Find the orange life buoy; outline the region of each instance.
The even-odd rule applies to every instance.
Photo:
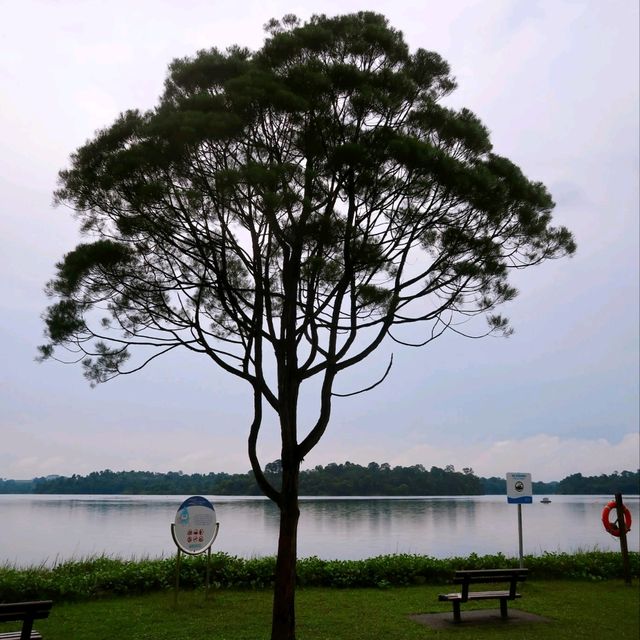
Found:
[[[618,521],[616,520],[612,522],[609,519],[609,515],[612,510],[616,513],[616,503],[614,499],[607,504],[602,513],[602,522],[606,530],[612,535],[616,537],[620,537],[620,530]],[[625,529],[627,533],[630,531],[632,522],[631,514],[627,507],[623,505],[622,508],[623,512]]]

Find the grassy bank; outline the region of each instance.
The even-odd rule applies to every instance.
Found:
[[[62,562],[52,567],[33,567],[22,569],[6,565],[0,568],[0,602],[36,599],[54,599],[57,603],[114,596],[144,594],[171,589],[175,582],[175,558],[130,561],[103,557],[97,557],[79,561]],[[300,587],[377,588],[431,584],[444,585],[455,569],[475,569],[519,566],[516,558],[506,558],[503,554],[439,559],[426,556],[399,554],[354,561],[324,560],[313,557],[300,560],[298,564],[298,582]],[[620,553],[591,551],[573,554],[553,553],[525,557],[525,564],[535,579],[575,579],[597,581],[623,578]],[[229,589],[262,589],[272,587],[275,565],[275,557],[244,559],[219,553],[211,556],[211,584],[214,590]],[[199,588],[205,584],[206,556],[182,558],[180,581],[185,589]],[[640,578],[640,553],[631,553],[632,576]]]
[[[531,640],[599,640],[610,636],[620,640],[638,640],[638,586],[626,587],[622,581],[548,580],[532,580],[521,587],[523,597],[511,607],[549,618],[549,622],[477,625],[437,631],[412,621],[408,615],[418,613],[451,611],[450,605],[436,601],[444,586],[427,585],[408,587],[348,589],[302,588],[298,594],[298,640],[413,640],[451,637],[460,640],[522,639]],[[268,590],[225,590],[212,592],[206,600],[203,589],[181,592],[176,608],[170,592],[56,604],[49,619],[38,622],[37,627],[47,640],[126,638],[130,640],[188,640],[205,637],[209,640],[265,640],[269,637],[271,594]],[[8,630],[8,625],[0,625],[0,632]],[[483,605],[495,609],[495,603]]]

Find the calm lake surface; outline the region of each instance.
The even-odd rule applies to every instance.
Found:
[[[507,504],[505,496],[474,496],[470,497],[350,498],[302,498],[299,536],[299,557],[316,556],[326,559],[360,559],[384,554],[407,553],[444,557],[501,552],[508,556],[518,556],[517,506]],[[0,495],[0,562],[24,566],[102,554],[125,558],[171,556],[176,550],[169,531],[177,509],[186,496],[142,496]],[[550,496],[551,504],[540,504],[541,496],[534,496],[534,504],[522,506],[524,554],[540,554],[546,551],[619,550],[619,541],[606,532],[601,523],[601,511],[612,496]],[[275,555],[278,532],[278,511],[270,501],[256,497],[207,496],[214,505],[221,530],[212,550],[244,557]],[[633,525],[628,540],[630,550],[640,551],[640,504],[638,496],[624,497],[625,503],[632,513]]]

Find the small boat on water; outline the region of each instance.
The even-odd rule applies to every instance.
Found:
[[[551,502],[551,501],[548,497],[544,497],[541,501],[542,504],[550,504]]]

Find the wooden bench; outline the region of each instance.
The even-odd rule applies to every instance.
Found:
[[[459,570],[454,573],[453,583],[461,585],[461,593],[439,594],[439,601],[451,602],[453,606],[453,616],[456,623],[461,622],[460,605],[473,600],[479,600],[500,599],[500,610],[502,619],[508,619],[507,606],[507,601],[522,597],[516,590],[516,583],[524,581],[528,574],[528,569],[493,569],[489,570]],[[489,584],[508,583],[508,590],[475,591],[469,591],[470,585],[480,583]]]
[[[48,617],[53,604],[51,600],[46,601],[36,601],[16,603],[10,603],[0,604],[0,622],[22,621],[22,630],[5,633],[0,633],[0,640],[42,640],[41,634],[33,629],[33,622],[37,619],[43,619]]]

